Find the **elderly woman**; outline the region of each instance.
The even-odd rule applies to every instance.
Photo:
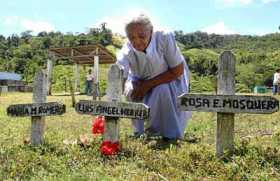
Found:
[[[150,107],[150,118],[147,129],[145,131],[143,120],[133,120],[133,124],[135,131],[135,136],[139,136],[145,132],[149,135],[158,135],[162,136],[164,140],[175,139],[183,139],[187,120],[190,118],[191,114],[192,113],[178,110],[177,105],[176,98],[183,93],[188,92],[189,81],[188,79],[189,71],[185,61],[180,51],[176,45],[175,39],[172,33],[167,33],[160,31],[153,31],[153,27],[149,18],[144,15],[140,15],[127,23],[125,29],[129,41],[124,44],[117,56],[117,64],[119,64],[124,71],[124,76],[126,79],[124,92],[130,101],[142,102]]]

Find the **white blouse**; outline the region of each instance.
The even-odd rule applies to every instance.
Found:
[[[280,82],[280,73],[274,73],[273,84],[276,85]]]

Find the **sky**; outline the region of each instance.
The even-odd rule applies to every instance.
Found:
[[[209,33],[224,34],[263,35],[265,34],[279,32],[280,20],[280,0],[77,0],[0,0],[1,4],[0,9],[0,34],[6,36],[14,34],[19,34],[30,29],[34,35],[42,31],[59,31],[65,33],[69,32],[76,33],[84,33],[88,32],[89,28],[98,27],[101,23],[106,22],[108,27],[115,33],[124,34],[124,24],[132,17],[138,14],[143,13],[150,17],[155,28],[158,29],[164,29],[172,31],[181,30],[185,33],[189,33],[197,31],[201,31]]]

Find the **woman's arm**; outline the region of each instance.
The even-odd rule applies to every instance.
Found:
[[[135,82],[134,83],[134,88],[131,96],[133,100],[142,100],[144,96],[148,91],[157,86],[161,84],[168,83],[176,79],[182,75],[184,71],[184,64],[182,63],[178,65],[155,77],[151,79],[147,80],[143,80]]]

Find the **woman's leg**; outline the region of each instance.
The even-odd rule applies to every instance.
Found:
[[[272,92],[274,96],[277,92],[277,89],[278,85],[273,85],[273,87]]]
[[[85,93],[87,96],[88,92],[88,81],[86,79],[85,86]]]
[[[92,86],[93,82],[92,81],[88,81],[88,95],[92,95],[93,89],[93,84]]]
[[[168,84],[162,84],[156,87],[146,96],[145,95],[144,103],[150,107],[150,115],[149,130],[155,133],[160,133],[164,137],[172,139],[183,138],[184,136],[184,132],[187,120],[190,116],[188,112],[178,110],[177,103],[177,91],[172,82]]]

